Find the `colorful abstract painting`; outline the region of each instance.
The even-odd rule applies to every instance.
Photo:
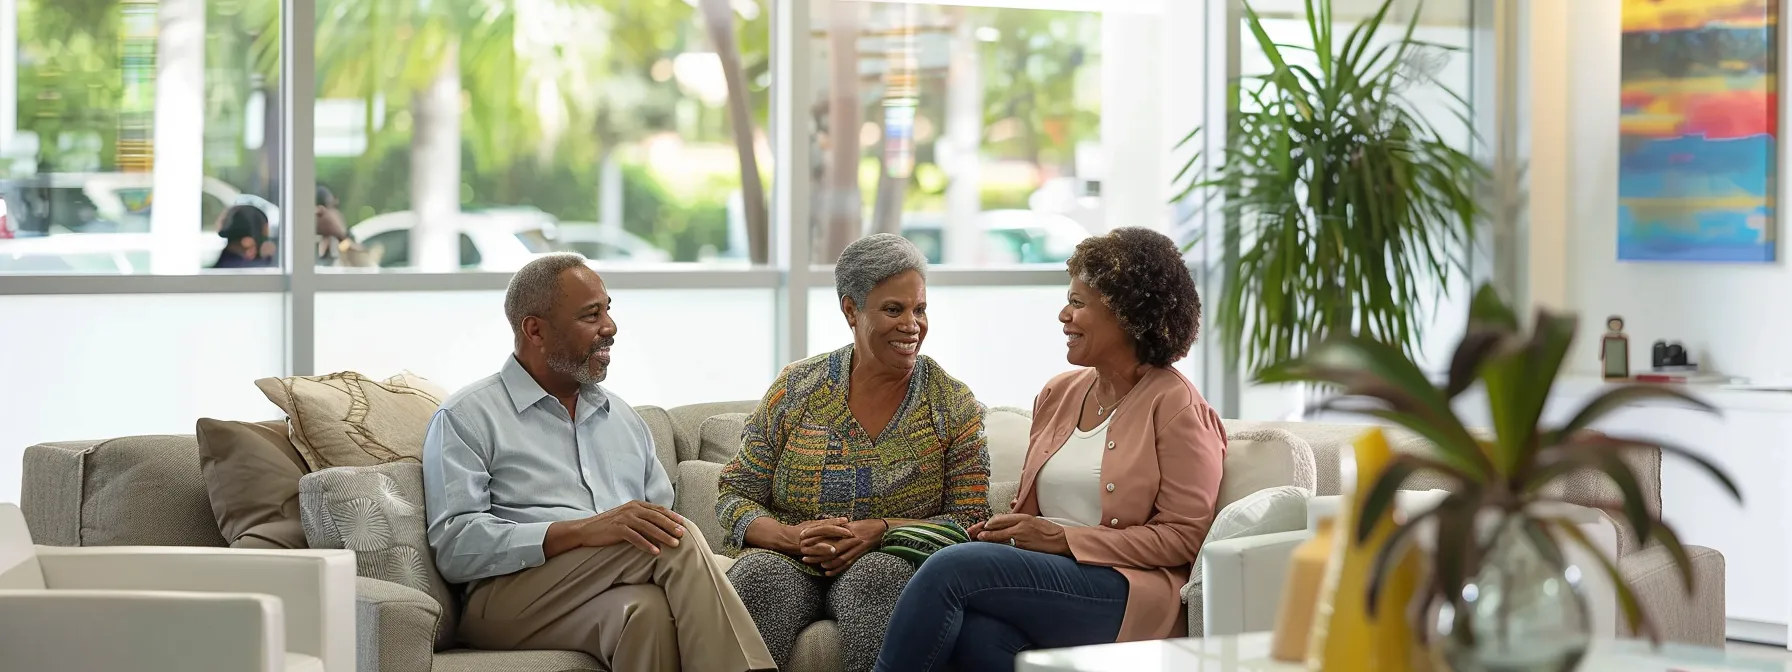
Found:
[[[1623,0],[1621,150],[1619,173],[1618,259],[1625,260],[1730,262],[1772,262],[1775,258],[1775,140],[1777,133],[1776,0]]]

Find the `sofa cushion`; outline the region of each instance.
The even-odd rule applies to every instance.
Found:
[[[419,462],[429,422],[445,395],[440,387],[406,372],[383,381],[374,381],[354,372],[341,372],[327,375],[261,379],[254,382],[264,395],[288,415],[293,443],[313,471],[342,466],[369,466],[404,460]]]
[[[988,499],[993,516],[1012,512],[1013,500],[1018,496],[1018,480],[1001,481],[993,479],[990,484]]]
[[[790,668],[790,672],[836,672],[841,669],[840,637],[837,622],[831,619],[824,619],[812,623],[801,631],[793,648]]]
[[[1223,510],[1231,504],[1259,491],[1280,486],[1295,486],[1307,489],[1310,496],[1315,488],[1317,478],[1312,448],[1303,439],[1288,431],[1276,429],[1229,430],[1221,485],[1216,508]]]
[[[724,464],[695,460],[679,462],[677,472],[680,485],[676,490],[673,509],[688,522],[696,526],[708,542],[712,552],[720,554],[726,553],[724,542],[726,536],[720,525],[716,512],[716,505],[719,495],[718,481]]]
[[[664,408],[648,405],[632,407],[648,427],[651,438],[654,443],[655,454],[671,480],[676,490],[677,484],[677,471],[676,438],[669,413]]]
[[[740,449],[743,432],[748,413],[724,413],[708,417],[701,422],[698,433],[699,439],[696,459],[707,462],[724,463],[730,462]]]
[[[440,653],[435,656],[432,667],[426,668],[431,672],[605,672],[609,669],[583,652],[539,650],[527,651],[491,651],[455,650]],[[386,672],[384,668],[380,668],[380,672]]]
[[[211,508],[224,538],[233,547],[294,549],[307,547],[300,519],[299,480],[308,470],[302,457],[289,439],[287,422],[282,421],[251,423],[200,418],[195,425],[202,472]]]
[[[428,543],[421,466],[413,463],[392,463],[378,466],[333,468],[311,473],[300,480],[302,518],[306,538],[312,548],[347,549],[355,551],[358,576],[388,581],[429,594],[441,605],[442,621],[434,631],[437,650],[446,649],[453,645],[459,604],[437,569]]]
[[[1029,410],[1011,407],[993,407],[986,409],[983,420],[990,461],[990,477],[992,481],[1018,481],[1023,467],[1030,439],[1031,414]]]
[[[666,419],[670,422],[675,439],[676,458],[679,462],[701,458],[701,426],[710,417],[726,414],[748,414],[757,408],[758,400],[733,401],[693,404],[666,409]],[[734,452],[729,452],[731,458]]]

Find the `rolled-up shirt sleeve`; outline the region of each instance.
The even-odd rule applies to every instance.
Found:
[[[428,516],[428,540],[434,552],[437,566],[446,581],[460,583],[507,574],[544,564],[543,542],[550,523],[519,523],[503,519],[490,513],[490,468],[491,442],[451,409],[442,409],[433,417],[425,439],[423,457],[425,497]]]

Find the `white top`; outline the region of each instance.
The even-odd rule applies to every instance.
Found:
[[[1101,462],[1107,443],[1108,426],[1112,415],[1094,429],[1086,432],[1074,429],[1064,444],[1041,468],[1036,480],[1037,496],[1041,517],[1069,526],[1097,526],[1101,525],[1102,501]]]

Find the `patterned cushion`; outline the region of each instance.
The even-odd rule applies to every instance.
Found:
[[[327,375],[261,379],[254,382],[264,395],[288,415],[292,441],[312,471],[345,466],[369,466],[405,460],[419,462],[430,419],[446,395],[440,387],[406,372],[383,381],[374,381],[352,371]]]
[[[392,582],[430,594],[441,605],[443,617],[435,632],[437,651],[453,645],[459,607],[449,586],[437,571],[427,539],[421,465],[407,463],[395,463],[376,466],[331,468],[309,474],[300,481],[301,516],[307,540],[312,548],[355,550],[359,576]]]

